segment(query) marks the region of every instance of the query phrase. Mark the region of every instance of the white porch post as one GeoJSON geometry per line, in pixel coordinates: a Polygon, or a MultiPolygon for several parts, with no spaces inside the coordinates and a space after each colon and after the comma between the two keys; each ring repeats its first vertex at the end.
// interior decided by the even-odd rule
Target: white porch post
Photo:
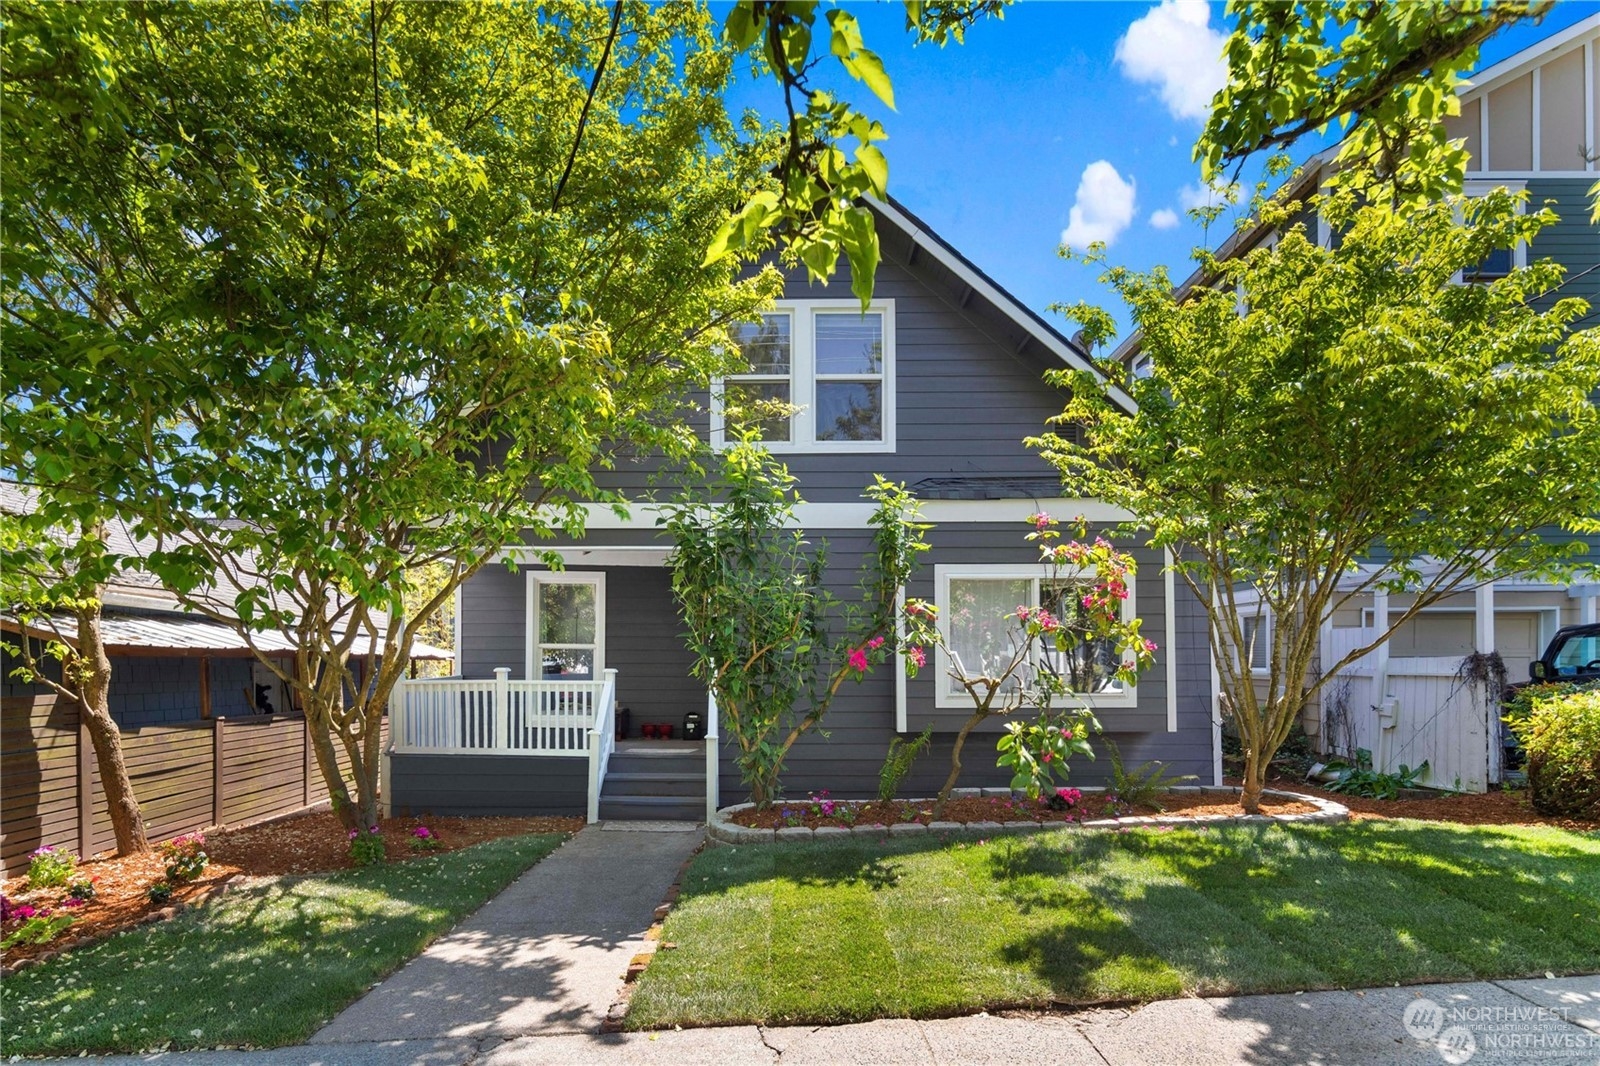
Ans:
{"type": "Polygon", "coordinates": [[[1475,620],[1474,643],[1475,650],[1481,654],[1487,654],[1495,651],[1495,592],[1493,583],[1487,583],[1478,587],[1475,593],[1475,620]]]}
{"type": "Polygon", "coordinates": [[[494,715],[495,728],[494,748],[502,750],[510,750],[509,676],[510,668],[500,667],[494,669],[494,715]]]}
{"type": "Polygon", "coordinates": [[[719,713],[714,694],[708,691],[707,702],[707,724],[704,736],[706,767],[706,819],[708,824],[713,820],[719,805],[720,788],[719,771],[719,713]]]}
{"type": "MultiPolygon", "coordinates": [[[[1387,698],[1388,677],[1390,654],[1389,642],[1386,640],[1374,650],[1374,687],[1373,696],[1376,703],[1381,706],[1387,698]]],[[[1381,588],[1374,591],[1373,598],[1374,628],[1377,633],[1382,633],[1388,630],[1389,599],[1387,590],[1381,588]]]]}

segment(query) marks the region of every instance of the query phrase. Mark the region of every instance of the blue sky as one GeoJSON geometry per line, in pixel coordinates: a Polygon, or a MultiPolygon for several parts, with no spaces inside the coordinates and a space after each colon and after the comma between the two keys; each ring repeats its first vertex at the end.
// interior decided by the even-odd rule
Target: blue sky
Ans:
{"type": "MultiPolygon", "coordinates": [[[[1048,303],[1091,299],[1110,306],[1116,299],[1096,283],[1096,269],[1060,259],[1055,251],[1079,206],[1077,233],[1096,237],[1114,229],[1109,258],[1140,270],[1165,262],[1179,277],[1189,272],[1188,252],[1204,235],[1183,213],[1182,189],[1198,190],[1198,167],[1190,159],[1211,80],[1217,78],[1223,21],[1222,5],[1128,2],[1023,2],[969,32],[965,45],[911,47],[899,3],[848,3],[861,22],[867,45],[881,54],[895,87],[897,112],[877,107],[865,87],[851,82],[850,98],[880,118],[889,132],[890,192],[1027,305],[1043,313],[1048,303]],[[1176,224],[1164,229],[1151,225],[1152,214],[1163,210],[1176,213],[1176,224]]],[[[1484,46],[1484,67],[1595,12],[1600,4],[1568,0],[1537,26],[1519,26],[1484,46]]],[[[768,82],[750,100],[770,116],[780,107],[777,89],[768,82]]],[[[1211,245],[1226,236],[1226,223],[1212,226],[1211,245]]],[[[1295,158],[1310,154],[1318,145],[1306,143],[1295,158]]]]}

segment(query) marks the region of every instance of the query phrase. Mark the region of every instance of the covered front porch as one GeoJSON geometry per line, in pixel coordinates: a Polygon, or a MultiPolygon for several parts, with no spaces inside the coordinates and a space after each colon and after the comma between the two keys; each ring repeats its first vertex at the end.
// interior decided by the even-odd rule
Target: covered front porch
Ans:
{"type": "Polygon", "coordinates": [[[718,807],[717,714],[714,701],[706,697],[704,738],[695,740],[619,739],[616,669],[603,669],[600,680],[512,680],[510,668],[498,668],[491,680],[451,678],[407,680],[397,683],[390,704],[390,742],[383,793],[392,810],[420,814],[583,814],[591,824],[605,817],[710,817],[718,807]]]}

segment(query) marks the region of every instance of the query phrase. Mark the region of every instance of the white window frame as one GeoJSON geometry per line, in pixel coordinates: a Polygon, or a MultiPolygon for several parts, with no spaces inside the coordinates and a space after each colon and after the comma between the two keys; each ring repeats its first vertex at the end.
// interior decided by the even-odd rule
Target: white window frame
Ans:
{"type": "MultiPolygon", "coordinates": [[[[1037,582],[1054,577],[1068,579],[1093,578],[1093,571],[1086,568],[1050,568],[1043,564],[935,564],[935,604],[938,609],[938,629],[945,642],[949,641],[948,619],[951,600],[950,585],[952,579],[999,579],[1030,580],[1035,581],[1033,603],[1038,603],[1037,582]]],[[[942,648],[935,655],[935,707],[942,709],[972,709],[972,700],[964,693],[949,692],[951,662],[942,648]]],[[[1139,704],[1135,686],[1125,685],[1120,692],[1108,693],[1074,693],[1066,699],[1080,699],[1091,708],[1134,708],[1139,704]]],[[[1136,616],[1136,577],[1130,574],[1126,579],[1129,595],[1120,605],[1123,622],[1131,622],[1136,616]]]]}
{"type": "Polygon", "coordinates": [[[536,671],[535,662],[539,645],[539,584],[590,584],[595,586],[596,621],[595,626],[594,681],[603,680],[605,665],[606,620],[605,573],[601,571],[563,571],[529,570],[526,589],[525,679],[529,681],[545,681],[541,661],[536,671]]]}
{"type": "Polygon", "coordinates": [[[1240,618],[1241,629],[1251,626],[1255,626],[1256,636],[1253,644],[1250,632],[1241,633],[1245,641],[1245,651],[1249,658],[1249,672],[1256,677],[1265,677],[1269,675],[1272,661],[1272,646],[1274,634],[1271,614],[1263,610],[1259,615],[1253,614],[1240,618]],[[1257,651],[1260,653],[1261,665],[1256,665],[1257,651]]]}
{"type": "MultiPolygon", "coordinates": [[[[883,324],[883,365],[880,375],[882,441],[837,441],[816,439],[816,388],[815,317],[821,313],[863,313],[859,300],[852,299],[778,300],[766,314],[787,313],[790,317],[790,401],[797,409],[791,420],[790,441],[762,442],[773,454],[894,453],[896,446],[896,384],[895,303],[893,299],[873,300],[864,313],[881,315],[883,324]]],[[[724,378],[715,378],[711,384],[710,446],[721,450],[729,443],[725,431],[724,406],[724,378]]],[[[865,374],[822,375],[821,380],[861,381],[873,376],[865,374]]],[[[751,375],[756,378],[776,379],[779,375],[751,375]]]]}

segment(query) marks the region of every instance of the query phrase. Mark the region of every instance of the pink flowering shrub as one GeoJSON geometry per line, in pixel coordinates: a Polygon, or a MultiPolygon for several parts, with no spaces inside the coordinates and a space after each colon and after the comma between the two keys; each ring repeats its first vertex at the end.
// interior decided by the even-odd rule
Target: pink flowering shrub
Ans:
{"type": "Polygon", "coordinates": [[[943,652],[948,678],[973,701],[973,714],[961,729],[952,750],[952,767],[934,810],[939,817],[960,775],[962,748],[972,729],[988,718],[1034,711],[1033,720],[1011,719],[997,744],[997,764],[1013,771],[1012,785],[1035,799],[1066,773],[1072,756],[1094,757],[1087,738],[1100,728],[1085,695],[1136,683],[1138,674],[1153,664],[1156,645],[1141,635],[1139,619],[1123,617],[1136,563],[1102,536],[1086,543],[1087,525],[1078,519],[1078,539],[1062,543],[1057,520],[1041,512],[1029,517],[1027,540],[1037,545],[1047,575],[1035,585],[1045,603],[1017,605],[1006,639],[985,642],[979,655],[967,646],[968,662],[951,647],[951,632],[975,624],[968,606],[960,606],[949,626],[940,627],[936,607],[914,599],[904,606],[904,621],[911,650],[906,657],[907,676],[913,677],[928,664],[920,649],[930,645],[943,652]]]}
{"type": "Polygon", "coordinates": [[[209,857],[203,849],[205,840],[202,834],[196,833],[178,837],[161,845],[158,850],[165,862],[167,879],[172,882],[185,882],[197,879],[209,863],[209,857]]]}
{"type": "Polygon", "coordinates": [[[439,850],[441,845],[438,836],[426,826],[419,825],[412,830],[410,844],[412,850],[420,852],[430,852],[439,850]]]}

